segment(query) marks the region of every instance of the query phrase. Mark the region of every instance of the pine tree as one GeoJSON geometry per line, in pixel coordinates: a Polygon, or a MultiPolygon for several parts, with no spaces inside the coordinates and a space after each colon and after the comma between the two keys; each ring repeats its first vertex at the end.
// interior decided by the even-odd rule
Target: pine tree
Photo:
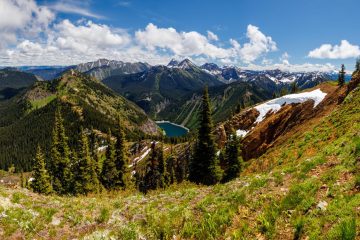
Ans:
{"type": "Polygon", "coordinates": [[[58,108],[55,113],[55,120],[52,139],[51,152],[51,170],[52,182],[54,190],[58,193],[62,194],[70,192],[70,188],[72,179],[72,175],[70,169],[71,168],[70,163],[70,157],[71,153],[68,144],[68,139],[66,135],[62,117],[61,115],[60,108],[58,108]]]}
{"type": "Polygon", "coordinates": [[[164,157],[163,150],[163,146],[162,144],[156,149],[157,151],[157,156],[159,165],[159,169],[158,167],[160,177],[159,180],[159,187],[163,188],[167,187],[168,183],[168,173],[166,163],[166,161],[164,157]]]}
{"type": "Polygon", "coordinates": [[[225,169],[223,181],[226,182],[238,177],[241,171],[242,165],[242,161],[240,145],[240,141],[239,137],[237,137],[235,132],[233,132],[229,137],[225,147],[224,161],[225,169]]]}
{"type": "Polygon", "coordinates": [[[94,159],[95,165],[96,173],[98,177],[98,179],[100,179],[101,173],[101,161],[100,163],[101,158],[98,150],[99,146],[98,141],[97,139],[94,139],[92,153],[92,158],[94,159]]]}
{"type": "Polygon", "coordinates": [[[79,144],[80,146],[76,170],[76,174],[74,184],[75,192],[78,194],[87,194],[91,192],[97,192],[99,189],[99,181],[96,172],[96,168],[95,161],[91,157],[89,146],[88,138],[84,130],[81,128],[81,138],[79,144]]]}
{"type": "Polygon", "coordinates": [[[33,176],[32,174],[33,179],[31,182],[31,187],[33,190],[35,192],[43,194],[50,194],[52,191],[52,187],[50,181],[50,177],[45,167],[45,158],[40,146],[38,146],[37,150],[34,164],[33,169],[33,176]]]}
{"type": "Polygon", "coordinates": [[[26,187],[25,184],[26,186],[25,181],[26,181],[24,177],[23,171],[21,169],[20,178],[20,186],[21,188],[25,188],[26,187]]]}
{"type": "Polygon", "coordinates": [[[109,129],[108,136],[108,146],[106,150],[106,157],[103,164],[101,176],[101,181],[105,188],[109,190],[116,189],[117,186],[119,186],[118,176],[119,174],[116,167],[115,158],[115,148],[114,143],[112,139],[111,131],[109,129]]]}
{"type": "Polygon", "coordinates": [[[159,182],[161,175],[159,170],[159,166],[158,155],[159,155],[158,150],[156,147],[156,145],[155,141],[153,141],[151,147],[151,153],[149,159],[148,158],[144,179],[145,189],[145,193],[149,190],[153,190],[158,188],[159,186],[160,188],[160,180],[159,182]]]}
{"type": "Polygon", "coordinates": [[[194,151],[193,156],[191,160],[190,165],[189,179],[196,183],[200,183],[208,185],[215,184],[219,182],[222,176],[222,171],[219,166],[219,162],[216,153],[216,148],[213,133],[213,129],[211,117],[210,101],[209,100],[208,89],[209,88],[205,87],[203,96],[200,127],[199,127],[197,140],[194,151]]]}
{"type": "Polygon", "coordinates": [[[339,71],[338,80],[338,84],[339,86],[343,86],[345,82],[345,67],[343,63],[341,66],[341,70],[339,71]]]}
{"type": "Polygon", "coordinates": [[[128,159],[126,153],[127,152],[126,145],[125,132],[124,134],[123,126],[119,117],[118,128],[118,133],[116,145],[115,149],[115,162],[118,173],[119,188],[120,187],[124,189],[129,186],[131,182],[129,169],[127,165],[128,165],[128,159]]]}
{"type": "Polygon", "coordinates": [[[172,155],[170,155],[167,159],[166,163],[167,175],[166,183],[169,185],[170,184],[172,184],[176,182],[176,177],[175,173],[176,161],[175,157],[172,155]]]}

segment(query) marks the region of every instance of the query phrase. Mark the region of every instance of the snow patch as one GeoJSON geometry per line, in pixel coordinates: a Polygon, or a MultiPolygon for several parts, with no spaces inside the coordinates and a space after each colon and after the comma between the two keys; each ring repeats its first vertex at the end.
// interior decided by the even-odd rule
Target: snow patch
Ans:
{"type": "Polygon", "coordinates": [[[239,129],[237,130],[236,131],[236,136],[239,137],[245,137],[248,133],[248,131],[243,130],[239,129]]]}
{"type": "Polygon", "coordinates": [[[310,92],[305,92],[296,94],[292,94],[286,95],[282,97],[274,99],[259,105],[254,108],[260,113],[255,122],[255,123],[259,123],[264,120],[265,117],[267,113],[271,111],[275,113],[276,112],[281,109],[282,105],[285,104],[298,103],[302,103],[308,100],[312,100],[316,103],[314,103],[314,108],[324,99],[327,94],[323,92],[319,89],[317,89],[310,92]]]}

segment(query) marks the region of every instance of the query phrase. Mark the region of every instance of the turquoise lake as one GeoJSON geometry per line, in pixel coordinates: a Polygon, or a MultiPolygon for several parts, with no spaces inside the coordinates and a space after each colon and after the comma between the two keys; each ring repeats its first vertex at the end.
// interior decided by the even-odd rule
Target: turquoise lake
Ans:
{"type": "Polygon", "coordinates": [[[188,132],[188,130],[187,129],[183,127],[170,122],[157,122],[157,124],[160,128],[164,130],[166,134],[166,136],[171,137],[178,137],[186,135],[188,132]]]}

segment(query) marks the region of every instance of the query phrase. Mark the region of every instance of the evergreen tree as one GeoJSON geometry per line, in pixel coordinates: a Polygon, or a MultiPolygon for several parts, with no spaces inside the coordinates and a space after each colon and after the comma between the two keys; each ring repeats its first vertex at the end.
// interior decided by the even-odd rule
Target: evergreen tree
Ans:
{"type": "Polygon", "coordinates": [[[68,139],[66,135],[62,117],[61,115],[60,108],[58,108],[55,113],[55,117],[51,149],[51,160],[52,158],[50,170],[52,178],[53,187],[56,192],[61,194],[69,192],[71,184],[72,179],[72,175],[70,169],[71,168],[70,163],[70,157],[71,153],[68,144],[68,139]]]}
{"type": "Polygon", "coordinates": [[[91,192],[97,192],[99,189],[99,181],[96,172],[96,168],[95,161],[91,157],[87,135],[83,129],[81,129],[81,137],[79,145],[80,145],[76,173],[74,184],[75,192],[78,194],[87,194],[91,192]]]}
{"type": "Polygon", "coordinates": [[[45,164],[45,158],[39,145],[37,149],[34,165],[33,168],[33,176],[32,174],[33,179],[31,182],[31,187],[33,190],[35,192],[43,194],[50,194],[52,191],[52,187],[50,181],[50,177],[46,169],[45,164]]]}
{"type": "Polygon", "coordinates": [[[345,82],[345,67],[343,63],[341,66],[341,70],[339,71],[338,80],[338,84],[339,86],[343,86],[345,82]]]}
{"type": "Polygon", "coordinates": [[[176,160],[174,156],[172,155],[170,155],[167,159],[166,164],[167,174],[168,172],[166,181],[168,185],[176,182],[176,177],[175,172],[176,160]]]}
{"type": "Polygon", "coordinates": [[[100,163],[101,158],[98,150],[99,146],[98,141],[95,137],[93,144],[92,154],[95,164],[96,173],[98,177],[98,179],[100,179],[101,173],[101,161],[100,163]]]}
{"type": "Polygon", "coordinates": [[[356,71],[360,71],[360,59],[359,57],[356,61],[355,70],[356,71]]]}
{"type": "Polygon", "coordinates": [[[213,133],[213,129],[211,117],[211,112],[208,92],[208,88],[205,86],[202,103],[202,108],[200,120],[201,120],[199,129],[198,130],[198,135],[192,159],[191,158],[190,166],[189,179],[194,182],[209,185],[218,183],[221,179],[222,175],[222,171],[219,166],[219,162],[216,153],[216,148],[213,133]]]}
{"type": "Polygon", "coordinates": [[[128,166],[128,159],[126,153],[127,152],[126,145],[126,141],[122,123],[121,122],[119,117],[118,128],[118,133],[116,145],[115,150],[116,148],[115,155],[115,159],[116,167],[118,172],[118,176],[119,186],[124,189],[129,185],[130,185],[131,180],[130,178],[130,174],[128,166]]]}
{"type": "Polygon", "coordinates": [[[160,188],[160,181],[161,175],[159,169],[158,148],[156,148],[156,144],[153,140],[151,147],[151,153],[149,159],[148,158],[144,179],[145,189],[145,193],[149,190],[153,190],[158,188],[159,186],[160,188]]]}
{"type": "Polygon", "coordinates": [[[163,145],[162,144],[156,149],[157,153],[157,156],[159,165],[159,169],[158,167],[160,177],[159,180],[159,187],[163,188],[167,187],[168,183],[168,173],[166,163],[163,152],[163,145]]]}
{"type": "Polygon", "coordinates": [[[239,176],[242,166],[242,161],[240,145],[240,141],[239,137],[237,137],[235,132],[233,132],[229,137],[225,147],[224,161],[225,163],[225,171],[223,181],[227,182],[239,176]]]}
{"type": "Polygon", "coordinates": [[[118,176],[119,174],[116,167],[115,156],[115,148],[114,143],[112,139],[111,131],[109,129],[108,136],[108,146],[106,150],[106,157],[103,164],[101,176],[101,181],[105,188],[109,190],[114,189],[118,186],[119,186],[118,176]]]}
{"type": "Polygon", "coordinates": [[[24,181],[26,181],[24,177],[23,171],[21,171],[20,176],[20,186],[21,188],[25,188],[26,186],[26,182],[24,181]]]}

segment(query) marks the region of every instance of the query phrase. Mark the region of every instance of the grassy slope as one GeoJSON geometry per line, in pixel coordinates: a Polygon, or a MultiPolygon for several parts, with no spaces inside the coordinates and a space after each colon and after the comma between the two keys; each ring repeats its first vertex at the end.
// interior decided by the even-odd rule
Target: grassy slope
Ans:
{"type": "Polygon", "coordinates": [[[359,238],[360,226],[360,204],[359,183],[360,131],[360,89],[358,88],[331,114],[320,121],[311,131],[294,134],[289,140],[258,159],[250,161],[241,177],[227,184],[210,187],[206,187],[185,183],[175,186],[163,191],[155,191],[145,196],[128,192],[115,193],[104,196],[76,197],[40,196],[21,189],[10,190],[0,187],[0,211],[2,215],[0,222],[3,238],[11,236],[24,236],[28,238],[58,238],[85,237],[89,239],[98,239],[102,236],[112,236],[122,239],[136,239],[142,236],[148,239],[171,239],[175,236],[186,239],[306,239],[352,239],[359,238]],[[324,211],[316,207],[320,201],[325,201],[328,205],[324,211]]]}

